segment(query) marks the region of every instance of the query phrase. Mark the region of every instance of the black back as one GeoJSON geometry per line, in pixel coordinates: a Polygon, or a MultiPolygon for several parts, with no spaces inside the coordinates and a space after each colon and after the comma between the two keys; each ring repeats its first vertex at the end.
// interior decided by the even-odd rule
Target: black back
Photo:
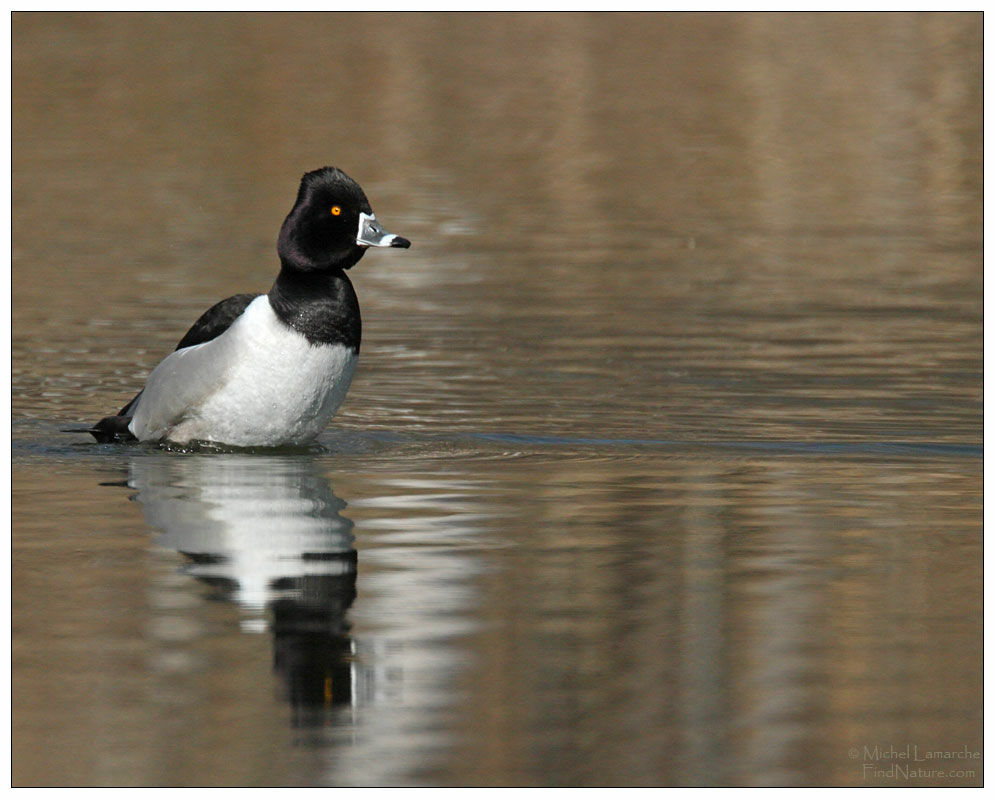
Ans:
{"type": "MultiPolygon", "coordinates": [[[[215,304],[202,314],[179,342],[175,349],[178,350],[210,341],[224,333],[254,299],[262,295],[245,293],[232,296],[215,304]]],[[[130,422],[132,409],[141,395],[141,391],[118,412],[117,417],[127,417],[130,422]]],[[[106,422],[116,417],[106,417],[98,425],[106,422]]]]}
{"type": "Polygon", "coordinates": [[[255,298],[262,295],[246,293],[235,295],[219,302],[203,313],[178,343],[177,350],[203,343],[211,340],[225,332],[255,298]]]}

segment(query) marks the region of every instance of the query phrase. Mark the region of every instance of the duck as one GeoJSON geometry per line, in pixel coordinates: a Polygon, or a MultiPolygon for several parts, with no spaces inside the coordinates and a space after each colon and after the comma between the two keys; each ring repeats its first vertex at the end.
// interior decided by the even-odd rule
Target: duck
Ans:
{"type": "Polygon", "coordinates": [[[242,293],[226,298],[206,310],[180,340],[176,348],[151,371],[141,391],[114,415],[105,417],[91,427],[72,431],[89,433],[100,443],[121,442],[202,443],[236,447],[270,447],[308,445],[323,431],[343,402],[355,372],[363,329],[357,295],[347,273],[370,248],[409,248],[412,242],[381,227],[360,184],[334,166],[304,173],[294,205],[282,225],[276,245],[281,269],[267,294],[242,293]]]}

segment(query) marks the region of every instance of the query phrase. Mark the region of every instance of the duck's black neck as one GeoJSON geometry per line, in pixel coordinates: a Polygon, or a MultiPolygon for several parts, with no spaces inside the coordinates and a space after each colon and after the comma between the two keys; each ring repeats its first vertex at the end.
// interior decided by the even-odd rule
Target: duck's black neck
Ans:
{"type": "Polygon", "coordinates": [[[350,281],[342,269],[304,272],[284,265],[268,295],[271,306],[280,320],[305,336],[312,345],[341,344],[359,353],[361,339],[361,315],[357,297],[350,281]]]}

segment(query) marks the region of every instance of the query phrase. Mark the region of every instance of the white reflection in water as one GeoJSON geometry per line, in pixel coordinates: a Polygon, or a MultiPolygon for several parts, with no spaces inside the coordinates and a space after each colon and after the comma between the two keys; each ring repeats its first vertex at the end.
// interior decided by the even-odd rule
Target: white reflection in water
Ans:
{"type": "Polygon", "coordinates": [[[214,587],[221,598],[235,602],[244,610],[242,630],[259,633],[271,627],[274,638],[274,668],[283,675],[297,723],[307,724],[311,710],[353,703],[354,667],[350,656],[354,646],[345,616],[355,596],[356,562],[352,522],[339,514],[346,504],[332,493],[328,480],[319,474],[310,458],[275,458],[238,455],[196,457],[136,458],[130,462],[129,486],[135,489],[149,524],[163,531],[156,543],[181,553],[192,561],[183,571],[214,587]]]}
{"type": "MultiPolygon", "coordinates": [[[[248,634],[268,631],[273,635],[274,669],[284,682],[298,743],[326,750],[325,779],[329,782],[391,784],[424,769],[445,742],[445,714],[455,703],[452,684],[462,662],[456,638],[468,632],[467,612],[474,597],[467,580],[478,570],[465,549],[482,514],[465,497],[466,486],[444,481],[385,481],[386,495],[357,503],[378,514],[364,523],[380,545],[364,551],[363,603],[356,614],[364,631],[358,638],[352,634],[358,559],[352,521],[340,513],[346,507],[312,458],[230,454],[187,457],[141,457],[130,460],[128,482],[150,525],[163,531],[156,543],[191,560],[181,571],[213,587],[217,597],[237,604],[243,612],[241,629],[248,634]],[[331,754],[346,746],[349,757],[331,754]]],[[[181,587],[172,579],[151,593],[152,602],[164,615],[150,632],[163,646],[162,661],[182,665],[179,643],[171,631],[179,625],[203,632],[198,608],[178,607],[173,598],[181,587]]]]}
{"type": "Polygon", "coordinates": [[[306,459],[268,459],[233,455],[200,458],[134,459],[131,464],[129,485],[136,489],[148,523],[164,531],[158,542],[161,546],[184,553],[195,562],[187,571],[197,577],[229,584],[229,598],[259,615],[279,595],[295,595],[294,587],[286,581],[354,573],[353,524],[339,513],[347,504],[332,493],[329,482],[314,469],[313,461],[306,459]]]}
{"type": "Polygon", "coordinates": [[[432,764],[450,741],[452,718],[462,702],[456,683],[468,660],[463,639],[472,629],[479,599],[473,580],[481,571],[482,522],[494,514],[482,509],[483,485],[450,476],[425,479],[389,478],[378,480],[376,495],[352,502],[357,514],[363,514],[362,528],[377,545],[363,550],[362,604],[354,610],[355,623],[365,630],[356,647],[360,663],[377,665],[359,672],[356,730],[360,732],[350,758],[338,764],[338,771],[328,781],[354,785],[432,782],[432,764]]]}

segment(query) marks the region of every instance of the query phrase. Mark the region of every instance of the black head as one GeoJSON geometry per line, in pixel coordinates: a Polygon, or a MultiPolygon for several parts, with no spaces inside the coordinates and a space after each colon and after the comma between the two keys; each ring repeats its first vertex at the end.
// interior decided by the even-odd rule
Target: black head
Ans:
{"type": "Polygon", "coordinates": [[[358,262],[369,246],[409,247],[410,241],[385,232],[376,221],[367,198],[358,184],[338,168],[325,167],[303,175],[296,203],[282,225],[278,241],[278,251],[283,265],[303,271],[347,269],[358,262]]]}

